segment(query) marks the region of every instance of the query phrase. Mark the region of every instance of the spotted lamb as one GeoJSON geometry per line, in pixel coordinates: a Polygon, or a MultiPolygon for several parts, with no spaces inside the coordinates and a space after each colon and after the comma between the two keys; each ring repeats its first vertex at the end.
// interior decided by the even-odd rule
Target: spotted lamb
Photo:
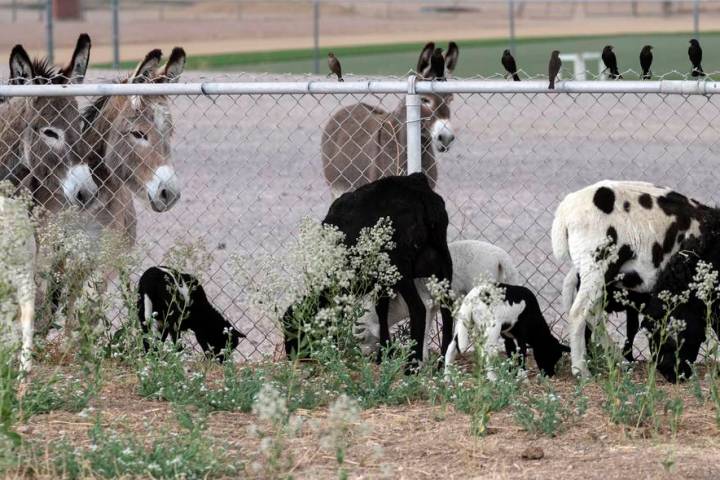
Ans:
{"type": "MultiPolygon", "coordinates": [[[[660,187],[645,182],[605,180],[567,195],[558,206],[553,223],[551,236],[554,255],[559,260],[569,259],[580,278],[580,286],[569,313],[569,332],[573,373],[585,377],[589,376],[585,358],[585,328],[595,306],[601,301],[605,287],[622,288],[643,293],[653,293],[660,273],[685,240],[705,235],[703,223],[714,210],[666,187],[660,187]],[[616,247],[616,258],[608,255],[608,245],[616,247]]],[[[661,365],[661,372],[669,379],[673,379],[673,372],[661,365]]]]}

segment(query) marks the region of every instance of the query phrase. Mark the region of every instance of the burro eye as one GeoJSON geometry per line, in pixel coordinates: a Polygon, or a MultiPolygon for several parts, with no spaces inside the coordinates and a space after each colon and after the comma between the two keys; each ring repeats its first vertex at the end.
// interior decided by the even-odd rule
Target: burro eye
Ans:
{"type": "Polygon", "coordinates": [[[147,141],[148,139],[147,134],[144,132],[138,130],[134,130],[130,132],[133,137],[138,140],[142,140],[147,141]]]}
{"type": "Polygon", "coordinates": [[[41,135],[53,140],[59,140],[60,138],[60,134],[56,129],[49,127],[45,127],[47,128],[41,128],[40,131],[41,135]]]}

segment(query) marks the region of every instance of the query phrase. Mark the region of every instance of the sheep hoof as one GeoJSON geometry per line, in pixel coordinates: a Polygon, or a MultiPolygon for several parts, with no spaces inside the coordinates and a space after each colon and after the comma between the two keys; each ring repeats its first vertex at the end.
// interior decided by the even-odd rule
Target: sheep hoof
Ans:
{"type": "Polygon", "coordinates": [[[572,367],[572,372],[574,376],[580,379],[589,379],[591,376],[590,372],[586,365],[581,366],[583,367],[572,367]]]}

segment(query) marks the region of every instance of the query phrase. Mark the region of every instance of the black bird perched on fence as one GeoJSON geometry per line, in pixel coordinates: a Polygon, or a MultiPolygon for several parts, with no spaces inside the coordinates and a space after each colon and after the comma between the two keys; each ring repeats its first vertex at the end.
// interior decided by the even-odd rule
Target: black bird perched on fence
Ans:
{"type": "Polygon", "coordinates": [[[646,80],[651,79],[652,73],[650,69],[653,60],[653,56],[652,51],[653,47],[649,45],[645,45],[642,49],[639,56],[642,72],[641,79],[646,80]]]}
{"type": "Polygon", "coordinates": [[[342,70],[341,65],[335,54],[329,51],[328,56],[328,66],[331,72],[327,75],[328,77],[334,73],[337,77],[339,82],[343,82],[344,80],[342,77],[342,70]]]}
{"type": "Polygon", "coordinates": [[[694,77],[705,76],[701,65],[702,59],[702,49],[697,39],[692,39],[689,41],[690,45],[688,50],[688,54],[692,65],[692,70],[691,75],[694,77]]]}
{"type": "Polygon", "coordinates": [[[559,73],[562,65],[562,61],[559,57],[560,52],[558,50],[554,50],[551,55],[548,68],[549,80],[549,89],[555,89],[555,80],[559,73]]]}
{"type": "Polygon", "coordinates": [[[501,60],[501,62],[506,71],[506,79],[508,75],[512,75],[514,81],[520,81],[520,77],[517,73],[517,66],[516,61],[509,50],[507,48],[503,53],[501,60]]]}
{"type": "Polygon", "coordinates": [[[613,46],[609,45],[604,47],[601,57],[606,68],[610,73],[610,78],[613,79],[623,78],[618,71],[617,60],[615,53],[613,51],[613,46]]]}
{"type": "Polygon", "coordinates": [[[445,57],[442,49],[438,47],[434,51],[430,59],[431,71],[434,78],[438,80],[445,80],[445,57]]]}

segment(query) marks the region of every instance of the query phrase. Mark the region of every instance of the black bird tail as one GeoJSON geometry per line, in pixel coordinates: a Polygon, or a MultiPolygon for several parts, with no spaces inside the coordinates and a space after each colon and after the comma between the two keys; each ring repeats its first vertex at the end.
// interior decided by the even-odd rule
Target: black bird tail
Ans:
{"type": "Polygon", "coordinates": [[[518,74],[516,73],[514,73],[513,76],[513,80],[516,81],[520,81],[520,78],[518,74]]]}
{"type": "Polygon", "coordinates": [[[547,88],[551,89],[555,89],[555,80],[553,77],[551,80],[550,78],[549,87],[547,88]]]}

